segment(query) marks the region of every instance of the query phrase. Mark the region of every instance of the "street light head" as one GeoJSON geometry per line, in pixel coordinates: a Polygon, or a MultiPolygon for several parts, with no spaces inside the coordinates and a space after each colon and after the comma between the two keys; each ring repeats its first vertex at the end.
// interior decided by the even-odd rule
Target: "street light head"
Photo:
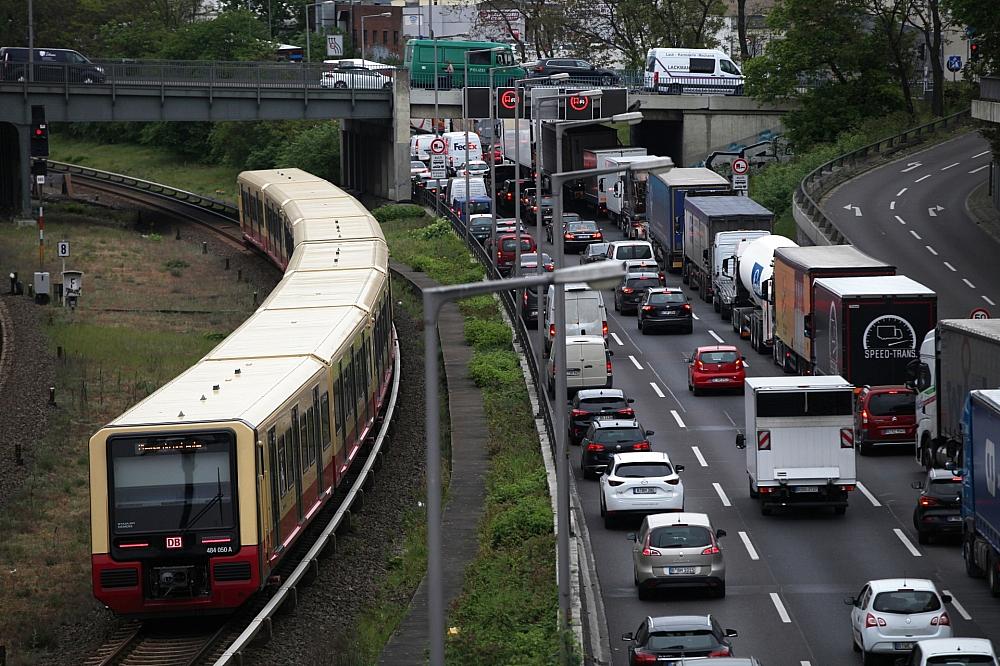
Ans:
{"type": "Polygon", "coordinates": [[[612,261],[598,262],[580,266],[573,266],[557,269],[551,274],[555,284],[577,283],[582,282],[586,283],[593,289],[600,289],[611,288],[617,285],[625,274],[626,269],[622,262],[612,261]]]}
{"type": "Polygon", "coordinates": [[[612,121],[618,123],[625,123],[632,125],[640,123],[643,119],[643,113],[636,111],[634,112],[629,112],[616,114],[611,117],[612,121]]]}

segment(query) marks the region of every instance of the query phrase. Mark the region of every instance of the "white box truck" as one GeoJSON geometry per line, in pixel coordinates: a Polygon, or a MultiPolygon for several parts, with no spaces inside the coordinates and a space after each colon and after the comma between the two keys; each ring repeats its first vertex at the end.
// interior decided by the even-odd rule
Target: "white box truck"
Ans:
{"type": "Polygon", "coordinates": [[[770,515],[774,507],[792,506],[809,507],[833,507],[836,514],[845,514],[848,504],[848,494],[857,484],[854,439],[854,387],[840,376],[786,377],[748,377],[745,382],[745,433],[737,432],[736,446],[745,449],[750,498],[759,500],[762,515],[770,515]]]}

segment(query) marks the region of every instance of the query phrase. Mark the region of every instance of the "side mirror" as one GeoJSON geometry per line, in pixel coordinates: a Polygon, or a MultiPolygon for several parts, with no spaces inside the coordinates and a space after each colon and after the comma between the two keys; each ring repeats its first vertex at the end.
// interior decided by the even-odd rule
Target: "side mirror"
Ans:
{"type": "Polygon", "coordinates": [[[630,541],[635,542],[637,541],[637,537],[636,533],[629,533],[626,538],[630,541]]]}
{"type": "Polygon", "coordinates": [[[652,436],[656,433],[652,430],[646,430],[645,433],[646,436],[652,436]]]}
{"type": "Polygon", "coordinates": [[[856,599],[853,597],[846,597],[842,600],[844,604],[850,606],[855,606],[856,604],[856,599]]]}
{"type": "Polygon", "coordinates": [[[942,593],[941,595],[941,599],[943,603],[949,603],[953,600],[951,595],[946,593],[942,593]]]}
{"type": "Polygon", "coordinates": [[[746,447],[745,435],[741,432],[737,432],[736,437],[736,447],[739,449],[745,449],[746,447]]]}
{"type": "Polygon", "coordinates": [[[723,529],[717,529],[715,534],[717,538],[721,538],[727,536],[727,532],[723,529]]]}
{"type": "Polygon", "coordinates": [[[614,351],[612,350],[607,350],[607,354],[610,356],[614,356],[614,351]]]}
{"type": "Polygon", "coordinates": [[[675,464],[674,467],[675,472],[683,472],[685,468],[685,465],[681,464],[675,464]]]}
{"type": "Polygon", "coordinates": [[[955,471],[957,467],[955,461],[951,460],[947,460],[944,465],[944,469],[951,471],[955,471]]]}
{"type": "Polygon", "coordinates": [[[738,637],[738,632],[735,630],[730,628],[726,628],[724,632],[724,636],[727,638],[731,638],[738,637]]]}
{"type": "Polygon", "coordinates": [[[911,488],[918,490],[922,490],[923,488],[923,483],[920,481],[915,481],[911,483],[911,488]]]}
{"type": "Polygon", "coordinates": [[[635,399],[633,398],[628,398],[627,401],[628,404],[631,404],[635,403],[635,399]]]}
{"type": "Polygon", "coordinates": [[[630,632],[622,634],[622,641],[629,642],[633,640],[633,632],[630,632]]]}

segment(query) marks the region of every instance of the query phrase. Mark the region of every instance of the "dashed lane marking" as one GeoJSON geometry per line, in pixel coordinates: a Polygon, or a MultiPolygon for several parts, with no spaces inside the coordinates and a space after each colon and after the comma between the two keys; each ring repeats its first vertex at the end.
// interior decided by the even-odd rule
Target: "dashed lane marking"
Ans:
{"type": "Polygon", "coordinates": [[[878,499],[860,482],[858,482],[857,487],[862,493],[871,503],[874,507],[878,507],[882,506],[878,499]]]}
{"type": "Polygon", "coordinates": [[[894,215],[895,218],[900,224],[905,225],[907,224],[905,220],[904,220],[898,215],[894,215]]]}
{"type": "Polygon", "coordinates": [[[791,623],[791,619],[780,598],[777,593],[771,592],[769,595],[778,613],[780,618],[783,623],[791,623]]]}
{"type": "Polygon", "coordinates": [[[708,464],[700,450],[698,446],[693,445],[691,448],[695,456],[699,463],[703,467],[707,467],[708,464]]]}
{"type": "Polygon", "coordinates": [[[985,301],[992,306],[995,306],[996,304],[993,300],[988,297],[989,296],[982,295],[983,300],[985,301]]]}
{"type": "Polygon", "coordinates": [[[956,162],[944,167],[941,168],[941,171],[944,171],[959,165],[961,163],[957,162],[956,162]]]}
{"type": "Polygon", "coordinates": [[[732,507],[731,502],[719,483],[714,482],[712,485],[716,491],[725,507],[732,507]]]}
{"type": "Polygon", "coordinates": [[[677,424],[680,428],[687,428],[684,422],[679,414],[676,410],[670,410],[671,413],[677,424]]]}
{"type": "Polygon", "coordinates": [[[911,229],[909,231],[914,238],[918,240],[922,239],[920,235],[918,233],[911,229]]]}
{"type": "Polygon", "coordinates": [[[956,272],[957,269],[950,264],[949,262],[945,261],[944,260],[944,264],[951,272],[956,272]]]}
{"type": "Polygon", "coordinates": [[[908,189],[909,188],[905,187],[898,192],[896,196],[899,197],[903,195],[908,189]]]}
{"type": "Polygon", "coordinates": [[[915,557],[921,557],[922,555],[912,543],[900,528],[893,528],[893,531],[910,553],[915,557]]]}
{"type": "Polygon", "coordinates": [[[894,210],[895,208],[896,201],[894,200],[890,202],[890,207],[889,205],[890,210],[894,210]]]}
{"type": "Polygon", "coordinates": [[[989,164],[987,164],[974,169],[969,171],[968,173],[970,174],[974,174],[985,169],[989,167],[989,164]]]}
{"type": "Polygon", "coordinates": [[[925,245],[926,249],[934,256],[938,256],[938,252],[931,246],[929,245],[925,245]]]}
{"type": "Polygon", "coordinates": [[[990,154],[991,151],[987,150],[988,151],[984,151],[972,156],[971,159],[974,159],[990,154]]]}
{"type": "Polygon", "coordinates": [[[721,344],[725,342],[724,341],[717,333],[712,330],[708,330],[708,332],[715,340],[721,344]]]}
{"type": "Polygon", "coordinates": [[[970,621],[972,620],[972,616],[968,613],[964,607],[957,599],[951,591],[943,588],[942,592],[947,595],[951,596],[951,603],[954,607],[965,620],[970,621]]]}
{"type": "Polygon", "coordinates": [[[700,317],[696,314],[692,314],[692,317],[696,320],[700,320],[700,317]]]}
{"type": "Polygon", "coordinates": [[[759,556],[756,550],[750,540],[749,537],[745,531],[738,531],[739,536],[747,550],[749,555],[752,560],[759,560],[759,556]]]}
{"type": "Polygon", "coordinates": [[[931,177],[931,174],[927,174],[923,176],[922,177],[915,180],[914,183],[918,183],[926,179],[931,177]]]}
{"type": "Polygon", "coordinates": [[[661,398],[665,398],[665,395],[659,387],[655,382],[650,382],[650,385],[653,389],[656,394],[661,398]]]}
{"type": "Polygon", "coordinates": [[[643,367],[633,355],[629,355],[629,358],[637,370],[641,370],[645,369],[643,367]]]}
{"type": "Polygon", "coordinates": [[[613,332],[610,334],[618,346],[624,346],[624,344],[617,334],[613,332]]]}
{"type": "Polygon", "coordinates": [[[963,278],[962,280],[969,288],[974,289],[976,288],[974,284],[970,282],[967,278],[963,278]]]}

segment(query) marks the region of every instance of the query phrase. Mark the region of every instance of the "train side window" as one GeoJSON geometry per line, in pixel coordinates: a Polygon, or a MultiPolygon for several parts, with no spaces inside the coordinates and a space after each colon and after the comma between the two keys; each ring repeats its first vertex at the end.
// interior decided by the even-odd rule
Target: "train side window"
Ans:
{"type": "Polygon", "coordinates": [[[298,448],[296,440],[296,412],[293,410],[293,417],[291,421],[291,425],[285,432],[285,438],[287,450],[286,458],[288,471],[287,478],[288,486],[289,490],[296,485],[298,474],[297,468],[298,458],[298,448]]]}
{"type": "Polygon", "coordinates": [[[299,424],[299,437],[302,466],[303,471],[306,471],[313,463],[315,459],[315,450],[311,430],[312,410],[311,406],[300,415],[299,424]]]}
{"type": "Polygon", "coordinates": [[[335,402],[335,430],[340,436],[342,440],[345,435],[344,393],[343,372],[341,368],[335,383],[334,388],[335,394],[334,398],[335,402]]]}
{"type": "Polygon", "coordinates": [[[287,470],[287,453],[285,435],[281,435],[278,439],[278,477],[280,493],[282,497],[286,494],[289,486],[287,482],[288,477],[287,470]]]}
{"type": "Polygon", "coordinates": [[[330,417],[329,395],[326,391],[321,395],[320,406],[321,435],[324,449],[329,447],[331,444],[330,417]]]}

